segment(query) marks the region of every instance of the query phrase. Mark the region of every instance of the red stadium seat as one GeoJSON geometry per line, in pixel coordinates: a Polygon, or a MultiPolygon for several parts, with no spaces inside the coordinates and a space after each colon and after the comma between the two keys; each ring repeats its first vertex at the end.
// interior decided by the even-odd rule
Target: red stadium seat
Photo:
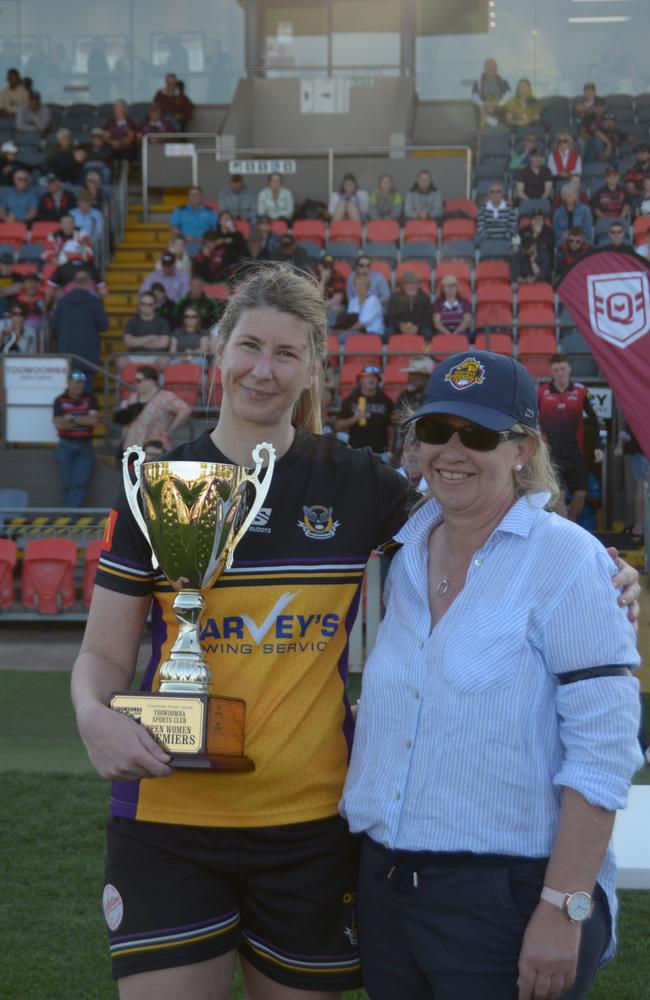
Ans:
{"type": "Polygon", "coordinates": [[[344,260],[335,260],[334,265],[334,271],[342,277],[347,281],[348,277],[352,272],[352,268],[349,262],[344,260]]]}
{"type": "Polygon", "coordinates": [[[444,214],[447,216],[452,213],[465,215],[468,219],[476,219],[478,213],[478,209],[475,203],[471,200],[467,199],[458,198],[456,199],[449,199],[444,202],[444,214]]]}
{"type": "Polygon", "coordinates": [[[342,365],[339,376],[339,386],[348,388],[357,385],[357,378],[363,365],[358,359],[353,361],[347,361],[342,365]]]}
{"type": "Polygon", "coordinates": [[[289,230],[288,222],[284,219],[277,219],[272,221],[271,225],[271,229],[273,233],[279,237],[284,236],[289,230]]]}
{"type": "Polygon", "coordinates": [[[476,267],[475,278],[477,289],[484,282],[498,283],[511,285],[511,269],[509,264],[505,261],[494,261],[488,260],[479,262],[476,267]]]}
{"type": "Polygon", "coordinates": [[[361,223],[354,220],[333,220],[330,225],[330,242],[338,242],[343,241],[356,243],[360,248],[362,241],[362,227],[361,223]]]}
{"type": "Polygon", "coordinates": [[[199,403],[203,379],[203,371],[201,365],[188,362],[183,362],[176,364],[172,363],[166,369],[164,375],[164,387],[174,393],[194,409],[199,403]]]}
{"type": "Polygon", "coordinates": [[[293,224],[293,236],[296,241],[304,240],[317,243],[322,247],[324,246],[326,234],[325,223],[321,220],[296,220],[293,224]]]}
{"type": "Polygon", "coordinates": [[[392,270],[390,265],[387,260],[373,259],[371,262],[370,270],[380,273],[386,280],[390,287],[392,279],[392,270]]]}
{"type": "MultiPolygon", "coordinates": [[[[125,362],[120,369],[119,374],[121,381],[127,384],[120,386],[120,400],[127,399],[135,389],[135,381],[137,370],[142,362],[125,362]]],[[[151,364],[155,365],[155,360],[152,360],[151,364]]]]}
{"type": "Polygon", "coordinates": [[[217,408],[221,405],[223,390],[222,386],[221,371],[217,365],[213,365],[210,370],[208,377],[207,400],[208,407],[217,408]]]}
{"type": "Polygon", "coordinates": [[[510,334],[494,332],[496,333],[479,334],[476,336],[474,345],[477,350],[484,350],[499,354],[513,356],[513,338],[510,334]]]}
{"type": "Polygon", "coordinates": [[[248,239],[250,232],[251,225],[249,221],[244,219],[235,219],[235,225],[236,229],[243,235],[245,239],[248,239]]]}
{"type": "Polygon", "coordinates": [[[549,359],[557,350],[557,346],[555,334],[549,330],[530,330],[519,335],[518,350],[518,360],[526,367],[530,374],[536,377],[548,375],[549,359]]]}
{"type": "Polygon", "coordinates": [[[445,276],[451,275],[457,278],[459,282],[459,291],[461,283],[469,289],[471,282],[471,270],[469,264],[465,261],[440,261],[436,267],[435,282],[436,291],[439,291],[442,280],[445,276]]]}
{"type": "Polygon", "coordinates": [[[382,337],[376,334],[365,334],[350,334],[345,339],[343,345],[344,361],[349,361],[353,355],[359,369],[365,365],[381,365],[383,346],[382,337]]]}
{"type": "Polygon", "coordinates": [[[410,271],[416,274],[419,280],[420,286],[427,294],[431,294],[431,287],[432,277],[430,264],[426,262],[415,260],[408,260],[399,264],[396,271],[396,284],[400,284],[404,273],[410,271]]]}
{"type": "Polygon", "coordinates": [[[442,231],[442,241],[443,243],[449,240],[473,240],[475,235],[475,222],[470,219],[448,219],[443,222],[442,231]]]}
{"type": "Polygon", "coordinates": [[[476,328],[478,332],[487,327],[504,327],[512,330],[513,322],[512,306],[504,303],[490,303],[478,308],[476,314],[476,328]]]}
{"type": "Polygon", "coordinates": [[[2,222],[0,225],[0,243],[7,243],[11,244],[17,249],[27,241],[29,233],[26,224],[22,222],[2,222]]]}
{"type": "Polygon", "coordinates": [[[555,328],[555,318],[553,306],[547,305],[531,305],[525,304],[519,308],[518,319],[518,324],[520,332],[527,327],[534,327],[538,328],[543,327],[550,329],[554,332],[555,328]]]}
{"type": "Polygon", "coordinates": [[[225,301],[229,298],[230,292],[229,286],[225,283],[217,282],[218,283],[206,284],[204,287],[205,294],[218,301],[225,301]]]}
{"type": "Polygon", "coordinates": [[[369,242],[399,243],[400,237],[400,227],[397,220],[387,220],[372,220],[367,223],[366,228],[366,241],[369,242]]]}
{"type": "Polygon", "coordinates": [[[410,219],[406,221],[404,228],[404,242],[427,241],[437,244],[438,236],[438,226],[435,220],[410,219]]]}
{"type": "Polygon", "coordinates": [[[486,306],[492,304],[502,304],[507,306],[512,310],[512,291],[509,284],[484,282],[477,289],[476,301],[477,307],[486,306]]]}
{"type": "Polygon", "coordinates": [[[46,239],[60,228],[60,224],[58,222],[36,221],[32,223],[31,234],[32,243],[44,242],[46,239]]]}
{"type": "Polygon", "coordinates": [[[328,358],[330,362],[334,367],[338,367],[341,350],[338,336],[334,334],[330,334],[328,337],[328,358]]]}
{"type": "Polygon", "coordinates": [[[650,229],[650,216],[639,216],[634,222],[633,229],[635,246],[636,245],[647,242],[648,236],[648,232],[650,229]]]}
{"type": "Polygon", "coordinates": [[[15,593],[14,574],[17,558],[17,543],[9,539],[0,539],[0,608],[6,608],[12,605],[15,599],[15,593]]]}
{"type": "Polygon", "coordinates": [[[387,355],[389,359],[389,363],[394,363],[397,361],[402,364],[407,364],[413,355],[420,355],[428,353],[428,347],[423,337],[418,334],[405,334],[397,333],[389,336],[387,346],[387,355]]]}
{"type": "Polygon", "coordinates": [[[382,387],[383,391],[395,402],[408,383],[408,372],[404,369],[408,366],[402,362],[391,361],[384,369],[382,387]]]}
{"type": "Polygon", "coordinates": [[[432,339],[430,347],[432,356],[436,361],[440,361],[450,355],[467,351],[468,349],[468,341],[466,336],[462,334],[437,334],[432,339]]]}
{"type": "Polygon", "coordinates": [[[519,310],[524,304],[549,305],[554,314],[555,302],[555,296],[553,288],[550,284],[544,283],[533,283],[531,284],[524,284],[519,287],[518,294],[519,310]]]}
{"type": "Polygon", "coordinates": [[[38,267],[33,263],[17,263],[12,265],[12,274],[18,274],[24,277],[29,274],[38,276],[39,274],[38,267]]]}
{"type": "Polygon", "coordinates": [[[84,604],[88,607],[90,604],[98,564],[103,545],[103,541],[100,539],[89,541],[87,546],[85,556],[82,589],[82,595],[84,604]]]}
{"type": "Polygon", "coordinates": [[[55,614],[73,605],[75,601],[74,570],[77,559],[76,544],[71,540],[59,538],[48,538],[28,542],[24,553],[22,579],[22,599],[25,606],[44,614],[55,614]]]}

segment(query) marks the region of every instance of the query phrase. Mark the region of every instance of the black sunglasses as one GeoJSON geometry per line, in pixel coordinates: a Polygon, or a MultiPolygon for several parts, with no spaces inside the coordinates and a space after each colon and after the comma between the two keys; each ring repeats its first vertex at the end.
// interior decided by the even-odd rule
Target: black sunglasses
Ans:
{"type": "Polygon", "coordinates": [[[415,422],[415,436],[420,442],[430,444],[446,444],[456,432],[462,445],[470,450],[485,452],[495,450],[501,442],[526,436],[524,434],[510,430],[497,431],[472,423],[457,427],[450,424],[434,416],[430,416],[421,418],[415,422]]]}

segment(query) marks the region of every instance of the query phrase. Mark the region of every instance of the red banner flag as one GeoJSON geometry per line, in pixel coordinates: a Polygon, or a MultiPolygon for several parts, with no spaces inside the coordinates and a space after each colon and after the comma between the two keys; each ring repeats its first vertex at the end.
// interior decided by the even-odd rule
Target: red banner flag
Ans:
{"type": "Polygon", "coordinates": [[[571,315],[613,391],[614,395],[646,456],[650,456],[650,262],[630,249],[606,248],[585,253],[556,282],[556,291],[571,315]]]}

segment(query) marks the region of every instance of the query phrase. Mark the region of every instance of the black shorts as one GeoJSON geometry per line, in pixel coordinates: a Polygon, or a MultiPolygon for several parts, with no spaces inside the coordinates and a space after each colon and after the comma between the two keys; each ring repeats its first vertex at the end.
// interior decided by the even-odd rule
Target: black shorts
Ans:
{"type": "Polygon", "coordinates": [[[586,461],[582,452],[577,450],[553,456],[554,460],[562,485],[572,493],[580,491],[587,492],[588,472],[586,461]]]}
{"type": "Polygon", "coordinates": [[[339,816],[322,820],[282,826],[240,829],[193,827],[110,818],[108,825],[108,853],[103,901],[109,936],[114,977],[190,964],[217,957],[235,949],[265,975],[281,984],[298,989],[342,991],[361,986],[354,903],[360,846],[339,816]]]}

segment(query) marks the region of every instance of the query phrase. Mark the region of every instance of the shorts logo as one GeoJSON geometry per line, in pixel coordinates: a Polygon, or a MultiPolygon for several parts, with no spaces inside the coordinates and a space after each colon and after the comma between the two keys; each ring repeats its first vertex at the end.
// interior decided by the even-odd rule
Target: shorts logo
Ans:
{"type": "Polygon", "coordinates": [[[486,378],[484,366],[474,358],[471,357],[466,359],[461,363],[451,368],[445,376],[445,382],[449,382],[456,390],[462,390],[474,385],[482,385],[486,378]]]}
{"type": "Polygon", "coordinates": [[[333,507],[327,508],[321,505],[315,505],[311,507],[303,506],[303,512],[304,516],[302,521],[298,521],[297,524],[308,538],[317,539],[328,539],[334,536],[340,523],[339,521],[333,521],[333,507]]]}
{"type": "Polygon", "coordinates": [[[588,277],[588,299],[590,323],[594,332],[599,338],[620,348],[625,349],[648,332],[650,325],[650,290],[647,274],[640,272],[623,272],[588,277]]]}
{"type": "Polygon", "coordinates": [[[121,896],[116,887],[109,883],[104,888],[102,898],[102,903],[105,919],[108,926],[111,931],[115,931],[120,925],[122,921],[124,913],[123,901],[121,896]]]}

